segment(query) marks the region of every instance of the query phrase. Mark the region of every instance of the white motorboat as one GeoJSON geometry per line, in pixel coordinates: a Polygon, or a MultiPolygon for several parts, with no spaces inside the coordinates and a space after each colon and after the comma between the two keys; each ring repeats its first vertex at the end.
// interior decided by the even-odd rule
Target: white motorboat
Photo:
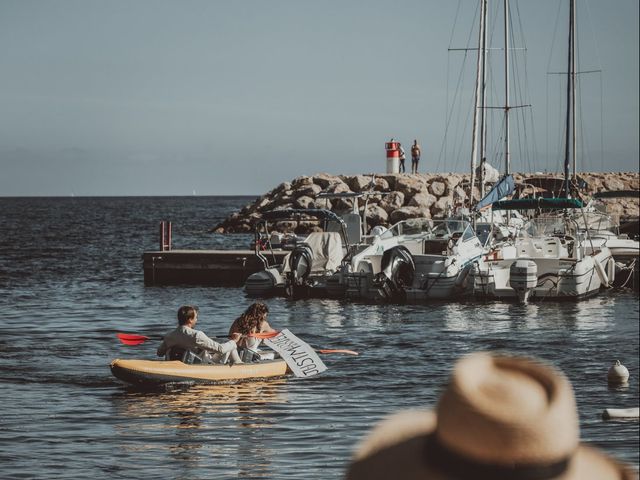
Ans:
{"type": "MultiPolygon", "coordinates": [[[[551,216],[547,217],[538,217],[526,223],[514,239],[485,254],[471,269],[467,285],[468,292],[479,297],[502,298],[517,298],[524,303],[531,299],[567,299],[578,300],[597,294],[601,287],[610,285],[615,277],[615,263],[608,247],[593,248],[586,235],[570,217],[551,216]]],[[[533,204],[550,206],[555,204],[556,209],[576,204],[580,201],[568,199],[528,199],[500,202],[503,207],[508,203],[514,208],[525,209],[533,204]]]]}
{"type": "Polygon", "coordinates": [[[245,283],[245,292],[251,296],[287,295],[291,297],[312,296],[325,296],[326,279],[337,270],[349,249],[347,227],[343,219],[330,211],[322,209],[287,209],[267,212],[263,214],[265,221],[261,228],[268,232],[268,220],[279,220],[303,217],[315,217],[324,223],[323,231],[310,233],[302,242],[295,243],[280,265],[268,266],[266,256],[269,251],[256,249],[256,255],[263,259],[266,268],[249,276],[245,283]]]}
{"type": "Polygon", "coordinates": [[[388,229],[381,228],[378,235],[370,236],[370,244],[346,257],[339,271],[335,273],[329,281],[336,285],[333,290],[336,295],[340,294],[350,298],[373,299],[383,299],[391,296],[396,284],[403,281],[401,277],[411,271],[413,263],[412,256],[423,252],[424,241],[432,236],[433,221],[426,218],[417,218],[400,221],[388,229]]]}
{"type": "Polygon", "coordinates": [[[422,240],[422,253],[410,255],[414,264],[411,268],[405,267],[405,273],[396,280],[392,276],[390,285],[397,291],[401,291],[407,301],[418,302],[433,299],[443,299],[450,298],[463,289],[467,274],[472,265],[481,258],[483,247],[469,222],[458,220],[444,220],[434,224],[431,236],[422,240]]]}

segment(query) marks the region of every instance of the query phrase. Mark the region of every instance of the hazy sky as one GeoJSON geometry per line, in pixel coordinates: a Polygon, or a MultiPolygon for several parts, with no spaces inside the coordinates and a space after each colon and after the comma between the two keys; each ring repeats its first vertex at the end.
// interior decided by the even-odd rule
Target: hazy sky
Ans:
{"type": "MultiPolygon", "coordinates": [[[[473,90],[474,52],[467,53],[467,67],[460,68],[465,54],[447,49],[475,46],[474,16],[478,5],[475,0],[352,0],[348,1],[264,0],[0,0],[0,196],[45,195],[192,195],[261,194],[287,179],[322,172],[349,174],[385,171],[384,142],[393,136],[408,147],[415,137],[424,145],[421,171],[468,171],[471,138],[469,118],[452,113],[458,83],[466,95],[473,90]]],[[[603,70],[582,76],[581,125],[584,170],[638,171],[638,0],[579,0],[580,70],[603,70]]],[[[526,68],[517,80],[528,85],[525,97],[532,123],[526,139],[534,146],[526,162],[514,148],[513,171],[557,170],[563,117],[560,78],[548,73],[565,70],[567,0],[512,0],[515,29],[522,29],[522,40],[513,46],[526,49],[526,68]]],[[[500,22],[492,17],[492,33],[498,49],[502,44],[500,22]]]]}

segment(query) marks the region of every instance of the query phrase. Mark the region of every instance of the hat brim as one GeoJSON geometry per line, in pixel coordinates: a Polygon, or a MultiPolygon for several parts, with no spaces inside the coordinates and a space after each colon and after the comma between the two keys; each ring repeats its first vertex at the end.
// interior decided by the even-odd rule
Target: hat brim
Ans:
{"type": "MultiPolygon", "coordinates": [[[[420,410],[409,410],[392,415],[375,427],[357,448],[346,476],[347,480],[369,480],[395,478],[403,478],[403,480],[422,480],[426,478],[430,480],[450,480],[450,476],[444,471],[436,469],[425,460],[425,449],[429,438],[435,433],[437,422],[435,412],[420,410]]],[[[566,471],[561,475],[548,480],[624,480],[638,478],[620,464],[596,450],[587,446],[581,445],[570,461],[566,471]]]]}

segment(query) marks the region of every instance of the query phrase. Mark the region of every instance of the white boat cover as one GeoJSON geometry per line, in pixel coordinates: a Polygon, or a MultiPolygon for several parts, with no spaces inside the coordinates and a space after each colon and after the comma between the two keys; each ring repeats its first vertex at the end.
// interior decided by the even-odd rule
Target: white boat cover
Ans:
{"type": "MultiPolygon", "coordinates": [[[[318,273],[325,272],[332,273],[338,268],[344,255],[343,247],[341,237],[338,232],[311,232],[304,241],[310,248],[313,253],[311,273],[318,273]]],[[[290,253],[283,261],[284,267],[284,272],[290,271],[289,260],[290,253]]]]}

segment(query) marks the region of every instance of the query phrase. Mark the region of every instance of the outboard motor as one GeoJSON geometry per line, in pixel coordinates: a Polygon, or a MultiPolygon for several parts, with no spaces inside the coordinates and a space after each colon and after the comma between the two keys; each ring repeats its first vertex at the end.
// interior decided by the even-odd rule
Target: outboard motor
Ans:
{"type": "Polygon", "coordinates": [[[531,291],[537,286],[537,265],[534,261],[528,260],[518,260],[510,265],[510,285],[516,292],[521,303],[526,304],[531,291]]]}
{"type": "Polygon", "coordinates": [[[311,272],[313,257],[313,253],[311,247],[303,242],[295,246],[290,255],[289,260],[289,264],[290,272],[287,273],[288,281],[286,287],[287,294],[290,296],[296,296],[300,287],[305,286],[307,278],[311,272]]]}
{"type": "Polygon", "coordinates": [[[382,291],[387,298],[394,299],[400,299],[404,294],[405,288],[413,284],[415,272],[415,264],[412,256],[408,249],[402,246],[398,246],[384,252],[381,262],[381,273],[378,274],[378,280],[382,285],[382,291]]]}

